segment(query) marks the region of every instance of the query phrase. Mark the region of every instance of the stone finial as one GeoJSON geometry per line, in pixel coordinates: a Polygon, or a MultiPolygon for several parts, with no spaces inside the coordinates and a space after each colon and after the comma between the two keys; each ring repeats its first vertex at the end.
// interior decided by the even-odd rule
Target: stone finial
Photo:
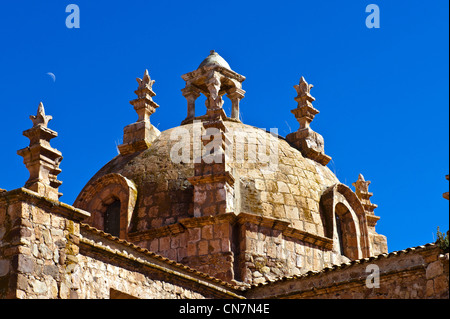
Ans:
{"type": "MultiPolygon", "coordinates": [[[[449,192],[444,192],[443,195],[444,198],[448,200],[449,200],[449,192]]],[[[449,175],[446,175],[445,177],[448,181],[449,179],[449,175]]]]}
{"type": "Polygon", "coordinates": [[[365,181],[364,176],[361,174],[359,174],[357,181],[351,184],[354,186],[357,193],[368,193],[368,188],[371,182],[369,181],[365,181]]]}
{"type": "Polygon", "coordinates": [[[225,60],[215,51],[211,50],[209,56],[199,65],[198,69],[189,73],[182,75],[182,77],[186,82],[186,87],[182,89],[183,95],[187,100],[188,104],[188,113],[186,118],[181,124],[193,123],[194,119],[202,120],[207,118],[214,117],[217,112],[223,113],[223,119],[239,121],[239,102],[244,96],[245,92],[242,88],[242,83],[246,78],[233,71],[225,60]],[[207,114],[195,118],[195,101],[201,94],[204,94],[207,98],[206,102],[207,114]],[[222,108],[224,102],[222,98],[226,93],[232,103],[232,111],[231,118],[227,117],[222,108]]]}
{"type": "Polygon", "coordinates": [[[31,119],[33,123],[33,127],[37,126],[38,125],[42,125],[45,127],[49,126],[48,125],[48,123],[52,118],[53,117],[45,114],[45,110],[42,102],[41,101],[38,107],[37,114],[36,116],[31,115],[30,118],[31,119]]]}
{"type": "MultiPolygon", "coordinates": [[[[155,96],[156,94],[152,91],[152,87],[155,82],[155,80],[151,80],[150,75],[149,77],[148,69],[146,69],[144,73],[143,79],[137,78],[136,79],[139,85],[138,88],[137,92],[142,92],[146,91],[151,92],[151,96],[155,96]]],[[[142,97],[137,93],[135,94],[138,94],[138,97],[142,97]]]]}
{"type": "Polygon", "coordinates": [[[155,112],[159,105],[152,100],[152,97],[156,95],[153,91],[152,87],[156,80],[151,80],[147,68],[144,74],[143,79],[137,78],[136,79],[139,85],[135,93],[137,95],[137,99],[130,101],[130,104],[132,104],[138,115],[138,121],[150,121],[150,116],[155,112]]]}
{"type": "Polygon", "coordinates": [[[59,134],[47,127],[49,121],[53,118],[45,114],[44,106],[41,101],[39,105],[36,116],[29,116],[33,123],[33,127],[23,132],[23,135],[30,139],[30,145],[23,149],[17,151],[17,154],[24,158],[24,163],[29,171],[30,176],[25,185],[26,188],[36,192],[41,195],[57,201],[61,194],[58,189],[62,182],[58,180],[56,176],[62,171],[58,168],[63,157],[61,153],[50,146],[50,140],[59,134]]]}
{"type": "Polygon", "coordinates": [[[298,94],[295,99],[298,104],[297,108],[291,111],[297,119],[300,125],[300,129],[307,128],[314,118],[314,116],[320,112],[312,106],[312,102],[316,100],[312,95],[311,97],[310,91],[313,85],[307,83],[303,76],[302,76],[298,85],[293,85],[298,94]]]}
{"type": "Polygon", "coordinates": [[[291,110],[299,123],[299,128],[297,132],[290,133],[286,136],[286,140],[289,142],[302,153],[302,155],[315,161],[323,165],[327,165],[332,158],[324,153],[324,141],[322,136],[311,129],[310,124],[319,111],[313,107],[312,102],[316,100],[310,93],[311,89],[313,85],[307,83],[302,75],[298,85],[294,85],[298,95],[295,99],[297,102],[297,108],[291,110]]]}
{"type": "MultiPolygon", "coordinates": [[[[295,85],[294,88],[296,89],[299,96],[308,95],[310,94],[310,91],[313,86],[312,84],[308,84],[302,75],[300,80],[299,85],[295,85]]],[[[315,99],[311,97],[313,100],[314,101],[315,99]]]]}
{"type": "Polygon", "coordinates": [[[130,101],[138,115],[138,121],[125,127],[124,130],[123,144],[118,146],[121,155],[125,155],[135,153],[135,152],[147,149],[156,138],[160,135],[160,131],[150,123],[150,116],[155,112],[159,105],[153,101],[152,97],[156,95],[153,91],[152,87],[156,80],[151,80],[147,69],[146,68],[143,78],[137,78],[138,88],[135,92],[137,98],[131,101],[130,101]]]}
{"type": "Polygon", "coordinates": [[[355,188],[355,192],[357,196],[360,200],[362,204],[368,218],[368,222],[369,226],[375,226],[377,221],[379,220],[379,217],[374,215],[374,211],[378,206],[370,202],[370,197],[372,197],[374,193],[369,192],[369,186],[371,182],[365,180],[362,174],[359,174],[358,180],[352,184],[355,188]]]}

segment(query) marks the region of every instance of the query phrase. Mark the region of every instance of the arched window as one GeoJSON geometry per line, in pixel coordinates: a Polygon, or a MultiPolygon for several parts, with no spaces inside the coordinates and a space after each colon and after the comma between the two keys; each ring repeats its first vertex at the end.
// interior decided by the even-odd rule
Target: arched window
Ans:
{"type": "Polygon", "coordinates": [[[356,228],[355,222],[348,208],[342,203],[338,203],[335,208],[336,232],[338,237],[337,240],[339,241],[340,253],[345,256],[352,260],[359,258],[358,247],[358,236],[356,228]]]}
{"type": "Polygon", "coordinates": [[[333,250],[338,253],[352,260],[363,258],[371,256],[371,250],[368,233],[366,214],[360,201],[356,195],[348,186],[341,184],[335,184],[324,191],[321,197],[320,202],[321,217],[323,222],[325,236],[333,240],[333,250]]]}
{"type": "Polygon", "coordinates": [[[116,199],[115,201],[108,206],[105,212],[104,217],[104,228],[105,232],[112,234],[114,236],[119,237],[120,233],[120,213],[121,203],[120,201],[116,199]]]}
{"type": "Polygon", "coordinates": [[[94,181],[87,184],[80,193],[74,204],[75,207],[91,212],[91,216],[83,221],[86,223],[98,229],[102,230],[120,238],[125,239],[130,226],[132,216],[137,198],[137,190],[134,182],[117,173],[110,173],[99,178],[94,181]]]}
{"type": "Polygon", "coordinates": [[[343,238],[341,221],[338,215],[336,214],[335,216],[337,232],[338,239],[340,252],[343,256],[344,248],[344,243],[343,238]]]}

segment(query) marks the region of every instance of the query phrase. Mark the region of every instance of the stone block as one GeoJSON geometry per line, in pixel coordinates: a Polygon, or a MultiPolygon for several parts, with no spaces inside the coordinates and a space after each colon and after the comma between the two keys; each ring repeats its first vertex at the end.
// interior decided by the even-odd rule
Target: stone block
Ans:
{"type": "Polygon", "coordinates": [[[221,243],[220,239],[209,240],[209,248],[208,246],[209,253],[217,253],[221,251],[221,243]]]}
{"type": "Polygon", "coordinates": [[[206,225],[201,228],[202,239],[204,239],[209,240],[213,238],[213,225],[206,225]]]}
{"type": "Polygon", "coordinates": [[[281,193],[290,193],[288,185],[284,182],[279,181],[277,182],[278,192],[281,193]]]}
{"type": "Polygon", "coordinates": [[[224,239],[229,238],[230,234],[230,225],[227,223],[221,223],[219,224],[215,224],[214,227],[213,237],[216,238],[220,239],[224,239]]]}
{"type": "Polygon", "coordinates": [[[26,256],[22,255],[18,255],[17,258],[17,271],[23,273],[33,274],[35,270],[35,261],[33,258],[26,256]]]}
{"type": "Polygon", "coordinates": [[[426,277],[427,279],[431,279],[442,274],[443,273],[443,269],[442,264],[440,261],[436,261],[429,264],[426,269],[426,277]]]}
{"type": "Polygon", "coordinates": [[[170,237],[161,237],[159,240],[159,251],[165,251],[170,249],[170,237]]]}
{"type": "Polygon", "coordinates": [[[192,242],[187,244],[187,255],[188,257],[192,256],[196,256],[198,253],[197,246],[197,242],[192,242]]]}
{"type": "Polygon", "coordinates": [[[196,242],[200,240],[201,238],[201,228],[197,228],[199,227],[195,228],[189,228],[187,231],[187,237],[188,243],[192,242],[196,242]]]}
{"type": "Polygon", "coordinates": [[[9,273],[10,269],[10,264],[9,260],[0,260],[0,277],[6,276],[9,273]]]}
{"type": "Polygon", "coordinates": [[[231,246],[232,248],[231,241],[229,239],[225,238],[221,239],[220,238],[221,244],[221,248],[222,252],[227,252],[231,251],[231,246]]]}
{"type": "Polygon", "coordinates": [[[198,255],[207,255],[209,252],[209,245],[207,240],[201,240],[203,241],[199,241],[197,245],[198,249],[198,255]]]}
{"type": "Polygon", "coordinates": [[[436,298],[441,295],[446,293],[448,299],[449,284],[449,280],[448,276],[443,275],[439,275],[441,276],[438,276],[433,279],[435,296],[436,298]]]}

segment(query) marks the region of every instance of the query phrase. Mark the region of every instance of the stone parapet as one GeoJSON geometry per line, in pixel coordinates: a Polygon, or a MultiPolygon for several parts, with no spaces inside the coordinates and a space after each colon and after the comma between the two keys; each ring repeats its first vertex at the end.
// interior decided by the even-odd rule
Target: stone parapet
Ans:
{"type": "Polygon", "coordinates": [[[72,276],[78,260],[79,246],[79,222],[89,216],[89,213],[60,202],[47,198],[25,188],[21,188],[0,194],[0,269],[0,297],[7,298],[77,298],[77,288],[73,285],[72,276]]]}
{"type": "Polygon", "coordinates": [[[211,276],[173,261],[87,225],[79,223],[90,214],[66,204],[46,198],[24,188],[0,193],[0,298],[38,299],[115,298],[243,298],[240,289],[211,276]]]}
{"type": "Polygon", "coordinates": [[[86,295],[81,298],[108,298],[111,286],[137,298],[187,298],[192,299],[215,298],[226,299],[243,298],[241,290],[237,287],[185,265],[157,254],[146,249],[115,237],[87,225],[83,224],[81,228],[80,250],[81,254],[80,263],[83,273],[90,273],[94,276],[111,276],[111,285],[107,285],[105,280],[100,280],[93,283],[86,281],[81,283],[82,289],[86,295]],[[115,260],[115,265],[111,265],[106,261],[110,270],[107,274],[97,271],[102,267],[103,259],[110,260],[115,260]],[[92,267],[97,263],[99,267],[92,267]],[[148,279],[143,281],[143,277],[148,279]]]}
{"type": "Polygon", "coordinates": [[[266,298],[289,299],[417,299],[449,299],[448,280],[448,254],[443,255],[438,247],[434,244],[426,245],[353,261],[325,268],[319,271],[313,271],[297,276],[292,276],[266,283],[253,285],[246,293],[246,297],[252,299],[266,298]]]}

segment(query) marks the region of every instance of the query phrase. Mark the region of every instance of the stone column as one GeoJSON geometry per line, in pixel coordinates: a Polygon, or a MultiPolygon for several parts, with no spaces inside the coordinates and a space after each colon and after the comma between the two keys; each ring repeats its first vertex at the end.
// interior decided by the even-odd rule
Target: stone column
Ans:
{"type": "Polygon", "coordinates": [[[211,110],[218,109],[222,108],[223,104],[223,102],[222,97],[220,93],[221,85],[221,77],[219,73],[214,71],[209,75],[208,81],[207,79],[206,83],[209,94],[208,95],[208,99],[209,103],[207,103],[208,112],[211,110]]]}
{"type": "Polygon", "coordinates": [[[238,120],[240,120],[239,117],[239,106],[240,100],[244,97],[245,91],[237,87],[233,87],[235,88],[230,89],[228,93],[227,94],[228,98],[231,100],[232,104],[231,118],[238,120]]]}
{"type": "Polygon", "coordinates": [[[204,151],[200,161],[196,160],[194,166],[194,176],[187,179],[194,186],[194,217],[219,215],[234,211],[234,180],[227,163],[227,151],[229,147],[232,147],[231,142],[226,134],[227,130],[221,117],[217,117],[203,122],[204,130],[204,134],[202,140],[204,151]]]}
{"type": "Polygon", "coordinates": [[[227,136],[227,129],[224,122],[224,114],[223,109],[213,109],[208,112],[203,124],[203,133],[201,137],[203,148],[201,159],[194,162],[194,175],[187,180],[194,186],[193,195],[193,202],[194,218],[186,220],[187,224],[190,220],[196,227],[187,230],[187,255],[182,261],[194,268],[208,273],[218,278],[230,282],[235,278],[234,269],[235,251],[233,247],[233,225],[235,214],[235,180],[228,164],[228,150],[232,147],[231,142],[227,136]]]}
{"type": "Polygon", "coordinates": [[[186,98],[187,102],[187,116],[185,120],[182,122],[186,122],[192,120],[195,116],[195,103],[196,99],[200,96],[200,91],[192,86],[193,85],[190,85],[181,90],[182,91],[182,95],[186,98]]]}
{"type": "Polygon", "coordinates": [[[63,157],[61,153],[50,146],[50,140],[58,135],[55,131],[51,130],[47,126],[52,117],[45,114],[44,106],[41,101],[39,105],[36,116],[29,116],[33,123],[33,127],[23,132],[23,135],[30,139],[30,145],[23,149],[17,151],[17,154],[24,158],[24,163],[29,171],[30,176],[24,187],[53,200],[58,200],[62,194],[58,189],[62,182],[58,180],[56,176],[62,171],[58,168],[63,157]]]}

